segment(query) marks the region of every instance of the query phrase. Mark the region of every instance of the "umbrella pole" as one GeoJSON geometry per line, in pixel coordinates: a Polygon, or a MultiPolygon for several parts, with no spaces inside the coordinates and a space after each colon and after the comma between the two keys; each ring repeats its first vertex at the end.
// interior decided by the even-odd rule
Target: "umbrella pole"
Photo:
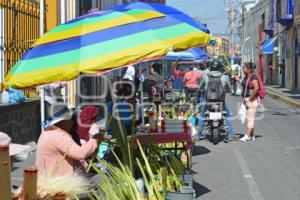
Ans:
{"type": "Polygon", "coordinates": [[[165,75],[164,64],[165,64],[164,60],[161,60],[162,71],[163,75],[163,97],[161,98],[165,98],[165,75]]]}
{"type": "Polygon", "coordinates": [[[141,110],[142,123],[143,127],[145,124],[144,111],[144,107],[143,103],[144,105],[143,98],[143,81],[144,81],[142,77],[143,76],[142,73],[142,68],[140,63],[139,68],[140,66],[140,77],[139,75],[140,79],[140,86],[139,84],[141,93],[140,98],[140,108],[142,111],[141,110]]]}
{"type": "MultiPolygon", "coordinates": [[[[61,6],[60,13],[60,24],[64,24],[66,21],[66,4],[65,0],[60,0],[60,8],[61,6]]],[[[63,101],[66,104],[68,104],[68,97],[67,99],[68,91],[68,85],[70,85],[70,83],[66,84],[65,85],[61,90],[63,101]]],[[[69,104],[68,106],[70,106],[69,104]]]]}
{"type": "MultiPolygon", "coordinates": [[[[40,104],[41,120],[42,124],[41,122],[41,131],[45,130],[44,129],[43,122],[44,124],[45,118],[45,93],[43,85],[40,89],[40,104]]],[[[40,0],[39,8],[40,10],[40,35],[41,37],[44,33],[44,0],[40,0]]]]}

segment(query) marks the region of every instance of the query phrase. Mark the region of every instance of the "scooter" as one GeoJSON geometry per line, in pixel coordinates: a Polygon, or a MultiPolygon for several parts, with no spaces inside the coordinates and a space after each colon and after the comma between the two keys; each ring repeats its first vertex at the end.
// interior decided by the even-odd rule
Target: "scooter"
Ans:
{"type": "Polygon", "coordinates": [[[215,145],[225,138],[226,134],[228,128],[224,122],[225,120],[226,113],[224,110],[224,102],[206,102],[205,107],[206,105],[205,119],[206,117],[206,124],[204,132],[206,132],[208,137],[209,141],[215,145]]]}

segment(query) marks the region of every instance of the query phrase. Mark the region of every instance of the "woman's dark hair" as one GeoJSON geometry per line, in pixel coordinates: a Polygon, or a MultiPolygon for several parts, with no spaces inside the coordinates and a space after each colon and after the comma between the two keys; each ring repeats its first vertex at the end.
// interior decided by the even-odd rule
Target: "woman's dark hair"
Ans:
{"type": "Polygon", "coordinates": [[[154,63],[153,65],[152,63],[152,68],[155,70],[153,71],[159,74],[162,72],[160,71],[162,67],[163,66],[159,63],[154,63]]]}
{"type": "Polygon", "coordinates": [[[75,114],[74,113],[72,117],[73,125],[73,126],[70,133],[72,138],[74,142],[80,146],[81,146],[80,138],[78,133],[77,132],[78,123],[77,122],[77,115],[75,114]]]}
{"type": "Polygon", "coordinates": [[[252,70],[256,69],[256,65],[252,62],[247,62],[243,64],[245,65],[244,66],[248,69],[254,71],[252,70]]]}

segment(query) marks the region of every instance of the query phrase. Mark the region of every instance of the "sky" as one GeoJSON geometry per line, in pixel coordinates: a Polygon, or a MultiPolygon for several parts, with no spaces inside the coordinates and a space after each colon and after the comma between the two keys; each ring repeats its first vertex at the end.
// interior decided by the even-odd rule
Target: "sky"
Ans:
{"type": "Polygon", "coordinates": [[[166,0],[166,4],[175,8],[191,16],[191,17],[199,19],[201,22],[208,25],[208,27],[212,34],[222,34],[229,30],[228,27],[228,18],[226,8],[224,1],[225,0],[166,0]]]}

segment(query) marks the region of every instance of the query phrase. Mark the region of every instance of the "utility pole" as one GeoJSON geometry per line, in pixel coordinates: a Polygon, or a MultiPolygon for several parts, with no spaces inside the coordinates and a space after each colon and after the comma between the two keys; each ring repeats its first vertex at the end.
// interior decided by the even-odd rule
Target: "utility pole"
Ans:
{"type": "Polygon", "coordinates": [[[229,16],[230,32],[230,45],[231,43],[230,48],[231,64],[233,64],[233,59],[235,55],[234,48],[233,48],[235,43],[234,38],[234,24],[236,17],[236,13],[237,13],[235,9],[234,8],[230,8],[228,12],[229,16]]]}
{"type": "Polygon", "coordinates": [[[242,21],[241,19],[242,25],[242,44],[241,42],[242,48],[242,63],[245,62],[245,9],[244,0],[241,0],[242,14],[242,21]]]}

